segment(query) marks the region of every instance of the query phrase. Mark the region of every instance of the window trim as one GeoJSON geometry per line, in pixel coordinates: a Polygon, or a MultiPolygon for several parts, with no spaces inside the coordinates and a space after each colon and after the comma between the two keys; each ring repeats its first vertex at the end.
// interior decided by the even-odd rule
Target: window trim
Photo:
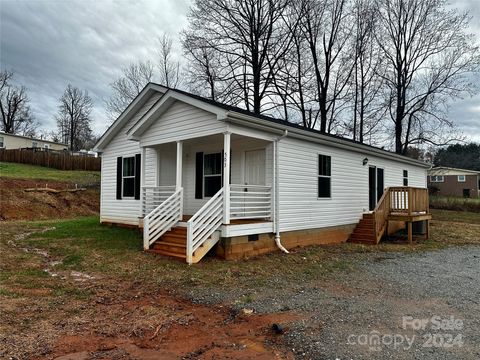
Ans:
{"type": "Polygon", "coordinates": [[[463,183],[466,182],[466,175],[457,175],[457,182],[463,183]],[[463,177],[463,180],[460,180],[460,177],[463,177]]]}
{"type": "Polygon", "coordinates": [[[444,181],[444,175],[430,175],[430,182],[435,183],[445,182],[444,181]],[[435,177],[435,181],[434,179],[435,177]],[[441,177],[441,181],[440,179],[441,177]]]}
{"type": "Polygon", "coordinates": [[[223,186],[223,155],[224,157],[223,151],[213,151],[211,152],[204,152],[203,155],[202,179],[202,183],[203,199],[208,199],[212,198],[215,194],[211,196],[207,196],[206,194],[205,183],[205,178],[208,177],[216,177],[220,176],[221,189],[223,186]],[[206,165],[205,157],[208,155],[213,155],[216,154],[220,154],[220,174],[210,174],[206,175],[205,172],[205,163],[206,165]]]}
{"type": "Polygon", "coordinates": [[[408,170],[404,169],[403,172],[403,186],[409,186],[409,175],[408,170]]]}
{"type": "Polygon", "coordinates": [[[32,141],[32,148],[36,148],[34,149],[38,148],[38,142],[36,141],[32,141]]]}
{"type": "Polygon", "coordinates": [[[332,198],[332,156],[327,154],[318,152],[317,154],[316,152],[316,164],[317,162],[316,171],[316,186],[317,200],[331,200],[332,198]],[[320,176],[322,178],[328,178],[330,179],[329,188],[329,196],[320,197],[318,191],[319,184],[319,180],[320,176]],[[319,156],[323,156],[331,158],[330,159],[330,175],[320,175],[320,160],[319,156]]]}
{"type": "Polygon", "coordinates": [[[122,193],[122,199],[135,199],[135,180],[136,176],[135,171],[136,166],[135,161],[136,163],[135,155],[131,156],[122,157],[122,190],[121,195],[122,193]],[[124,190],[125,190],[124,183],[124,179],[126,179],[127,178],[133,178],[134,180],[134,189],[133,194],[134,195],[130,196],[125,195],[124,190]],[[133,158],[133,175],[131,176],[126,176],[124,175],[125,165],[125,159],[130,159],[128,158],[133,158]]]}

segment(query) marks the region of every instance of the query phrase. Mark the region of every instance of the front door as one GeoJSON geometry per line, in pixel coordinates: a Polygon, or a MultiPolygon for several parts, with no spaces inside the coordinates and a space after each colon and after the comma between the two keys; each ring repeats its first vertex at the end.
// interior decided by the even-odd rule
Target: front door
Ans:
{"type": "Polygon", "coordinates": [[[246,185],[265,185],[265,166],[266,164],[265,149],[259,149],[261,150],[245,151],[245,166],[244,181],[246,185]]]}
{"type": "Polygon", "coordinates": [[[369,169],[369,210],[372,211],[375,209],[377,203],[383,195],[384,189],[384,169],[375,167],[376,166],[370,166],[369,169]]]}

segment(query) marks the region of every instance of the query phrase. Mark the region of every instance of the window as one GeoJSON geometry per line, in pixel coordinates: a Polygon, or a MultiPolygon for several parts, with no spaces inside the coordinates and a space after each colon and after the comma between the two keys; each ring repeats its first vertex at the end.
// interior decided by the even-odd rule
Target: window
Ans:
{"type": "Polygon", "coordinates": [[[331,198],[331,157],[329,156],[319,154],[318,157],[318,198],[331,198]]]}
{"type": "Polygon", "coordinates": [[[221,189],[222,185],[222,153],[214,153],[210,154],[204,154],[204,173],[203,171],[204,178],[204,197],[211,197],[217,193],[221,189]]]}
{"type": "Polygon", "coordinates": [[[50,145],[48,144],[44,144],[44,149],[48,149],[47,150],[50,148],[50,145]]]}
{"type": "Polygon", "coordinates": [[[458,175],[457,178],[458,182],[464,182],[466,181],[465,176],[466,175],[458,175]]]}
{"type": "Polygon", "coordinates": [[[3,148],[4,146],[4,137],[2,136],[0,136],[0,148],[3,148]]]}
{"type": "Polygon", "coordinates": [[[35,141],[33,141],[32,144],[32,148],[37,148],[38,147],[38,143],[35,141]]]}
{"type": "Polygon", "coordinates": [[[122,170],[123,168],[122,181],[122,191],[123,197],[134,197],[135,193],[135,157],[124,157],[123,160],[123,165],[122,170]]]}
{"type": "Polygon", "coordinates": [[[444,176],[442,175],[433,175],[431,176],[430,177],[430,181],[433,182],[444,182],[444,176]]]}
{"type": "Polygon", "coordinates": [[[403,170],[403,186],[408,186],[408,170],[403,170]]]}

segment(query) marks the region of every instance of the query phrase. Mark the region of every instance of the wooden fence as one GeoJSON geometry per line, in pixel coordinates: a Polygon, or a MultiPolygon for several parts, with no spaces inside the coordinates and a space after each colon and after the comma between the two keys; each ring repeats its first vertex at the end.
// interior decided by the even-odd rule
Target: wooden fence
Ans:
{"type": "Polygon", "coordinates": [[[96,158],[90,155],[73,155],[67,151],[59,151],[30,148],[24,148],[22,149],[0,149],[0,161],[28,164],[48,167],[63,170],[75,170],[96,171],[100,171],[101,167],[101,158],[96,158]]]}

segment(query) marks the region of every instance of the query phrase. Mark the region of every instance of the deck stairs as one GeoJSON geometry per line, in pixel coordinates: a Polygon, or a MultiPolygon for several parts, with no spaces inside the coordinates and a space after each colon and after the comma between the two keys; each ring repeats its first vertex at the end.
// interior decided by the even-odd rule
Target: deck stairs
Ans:
{"type": "MultiPolygon", "coordinates": [[[[185,222],[180,222],[175,226],[173,227],[152,244],[148,252],[151,252],[165,256],[175,258],[182,261],[186,261],[187,255],[187,226],[185,222]]],[[[192,255],[192,263],[198,263],[220,239],[220,231],[215,231],[208,239],[201,244],[199,248],[194,251],[192,255]]]]}
{"type": "Polygon", "coordinates": [[[378,243],[376,234],[375,235],[374,217],[373,213],[364,213],[362,217],[359,222],[350,236],[349,242],[357,243],[361,244],[370,245],[374,245],[378,243]]]}

